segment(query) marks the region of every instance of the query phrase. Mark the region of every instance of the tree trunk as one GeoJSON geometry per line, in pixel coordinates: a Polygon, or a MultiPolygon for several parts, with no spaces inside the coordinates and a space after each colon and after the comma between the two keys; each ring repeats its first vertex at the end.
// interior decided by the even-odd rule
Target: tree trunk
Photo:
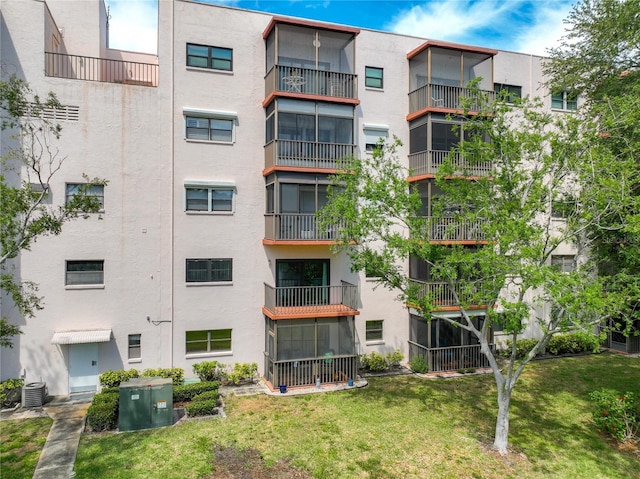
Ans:
{"type": "Polygon", "coordinates": [[[507,383],[498,388],[498,414],[496,422],[495,435],[493,449],[503,455],[507,454],[509,426],[509,409],[512,389],[507,386],[507,383]]]}

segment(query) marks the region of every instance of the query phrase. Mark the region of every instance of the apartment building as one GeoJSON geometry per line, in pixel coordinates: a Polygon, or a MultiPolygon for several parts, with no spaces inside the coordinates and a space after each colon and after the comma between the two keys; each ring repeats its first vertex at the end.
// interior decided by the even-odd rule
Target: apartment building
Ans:
{"type": "MultiPolygon", "coordinates": [[[[380,137],[402,139],[401,158],[413,169],[427,217],[435,194],[435,169],[457,138],[455,125],[446,115],[458,109],[468,80],[480,77],[483,90],[508,89],[513,95],[546,97],[550,108],[575,109],[570,98],[549,95],[541,86],[541,57],[312,21],[183,0],[159,2],[158,56],[108,49],[108,16],[102,1],[2,0],[2,73],[21,76],[38,92],[55,91],[66,113],[55,112],[64,130],[58,146],[67,159],[50,186],[52,204],[61,204],[85,181],[83,174],[109,181],[93,193],[103,198],[103,213],[66,225],[61,236],[41,239],[14,264],[21,278],[38,282],[46,308],[26,322],[5,297],[1,313],[22,327],[24,334],[14,339],[14,349],[2,349],[2,378],[23,376],[28,381],[45,381],[51,395],[96,390],[100,373],[111,369],[182,367],[189,377],[194,363],[212,359],[223,363],[256,362],[269,385],[305,386],[354,378],[359,353],[401,350],[408,357],[411,347],[428,349],[443,345],[476,347],[471,339],[436,321],[430,325],[362,272],[352,272],[347,257],[331,250],[333,231],[320,228],[314,214],[326,203],[329,177],[342,157],[368,155],[380,137]]],[[[430,240],[472,245],[478,241],[472,225],[461,225],[454,237],[443,237],[446,225],[430,232],[430,240]]],[[[407,266],[412,278],[434,288],[423,265],[411,260],[407,266]]],[[[13,145],[7,132],[3,133],[3,150],[13,145]]]]}

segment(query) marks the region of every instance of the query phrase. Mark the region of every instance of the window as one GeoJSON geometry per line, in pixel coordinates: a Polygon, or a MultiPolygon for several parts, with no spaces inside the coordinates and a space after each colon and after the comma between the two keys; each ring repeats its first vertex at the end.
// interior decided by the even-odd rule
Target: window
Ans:
{"type": "Polygon", "coordinates": [[[232,349],[232,329],[219,329],[217,330],[186,331],[186,354],[203,353],[230,352],[232,349]]]}
{"type": "Polygon", "coordinates": [[[552,105],[551,105],[553,109],[571,110],[573,111],[577,110],[577,94],[564,91],[557,92],[552,92],[552,105]]]}
{"type": "Polygon", "coordinates": [[[365,67],[365,86],[375,88],[383,88],[383,69],[375,67],[365,67]]]}
{"type": "Polygon", "coordinates": [[[204,68],[227,71],[232,71],[233,63],[233,50],[228,48],[191,44],[187,44],[187,66],[204,68]]]}
{"type": "Polygon", "coordinates": [[[557,268],[562,272],[567,273],[571,272],[575,270],[575,255],[552,255],[551,260],[551,265],[557,268]]]}
{"type": "Polygon", "coordinates": [[[128,336],[128,360],[137,359],[141,359],[141,334],[132,334],[128,336]]]}
{"type": "Polygon", "coordinates": [[[235,185],[228,183],[211,184],[195,182],[192,184],[185,185],[185,210],[192,212],[225,213],[233,212],[235,209],[235,185]]]}
{"type": "Polygon", "coordinates": [[[99,202],[101,212],[104,208],[104,185],[97,185],[85,183],[66,183],[66,196],[65,200],[68,205],[76,195],[83,195],[96,198],[99,202]]]}
{"type": "Polygon", "coordinates": [[[68,260],[66,263],[66,272],[65,285],[100,285],[104,284],[104,260],[68,260]]]}
{"type": "Polygon", "coordinates": [[[499,83],[494,83],[494,91],[499,94],[499,93],[504,92],[501,94],[505,95],[505,99],[509,102],[513,102],[518,99],[522,98],[522,87],[520,86],[511,85],[499,83]]]}
{"type": "Polygon", "coordinates": [[[217,282],[232,282],[232,259],[186,259],[186,283],[217,282]]]}
{"type": "Polygon", "coordinates": [[[365,143],[365,152],[371,153],[378,147],[384,143],[388,137],[388,126],[384,125],[369,125],[365,124],[363,129],[364,133],[365,143]]]}
{"type": "Polygon", "coordinates": [[[373,341],[383,341],[383,320],[374,320],[372,321],[366,321],[366,342],[373,341]]]}
{"type": "Polygon", "coordinates": [[[234,122],[232,119],[218,118],[208,118],[194,117],[186,116],[186,138],[190,139],[231,143],[234,141],[234,122]]]}

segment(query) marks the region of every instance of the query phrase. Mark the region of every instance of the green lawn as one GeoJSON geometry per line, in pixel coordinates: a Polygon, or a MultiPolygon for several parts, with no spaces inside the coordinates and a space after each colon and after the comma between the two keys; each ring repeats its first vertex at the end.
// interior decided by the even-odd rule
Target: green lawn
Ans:
{"type": "Polygon", "coordinates": [[[505,459],[489,451],[495,420],[495,387],[492,374],[445,380],[428,380],[412,376],[372,378],[367,388],[333,393],[288,397],[271,396],[231,397],[226,400],[228,418],[189,422],[176,427],[135,433],[88,435],[82,436],[76,464],[77,478],[199,478],[209,476],[214,469],[212,449],[216,445],[258,449],[269,465],[282,458],[320,478],[623,478],[640,478],[640,456],[634,451],[621,451],[596,431],[591,421],[590,391],[604,387],[640,394],[640,359],[608,354],[539,361],[528,366],[515,391],[512,404],[510,442],[515,452],[505,459]]]}
{"type": "Polygon", "coordinates": [[[45,443],[50,428],[53,421],[49,418],[34,418],[30,419],[6,420],[0,421],[0,478],[5,479],[23,479],[32,477],[42,448],[45,443]]]}

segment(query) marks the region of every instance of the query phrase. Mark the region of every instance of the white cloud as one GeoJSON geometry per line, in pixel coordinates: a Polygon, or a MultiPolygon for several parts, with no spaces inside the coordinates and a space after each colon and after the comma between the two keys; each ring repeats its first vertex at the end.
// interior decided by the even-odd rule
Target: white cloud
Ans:
{"type": "Polygon", "coordinates": [[[558,2],[552,6],[546,5],[535,12],[534,22],[515,36],[514,49],[517,51],[535,54],[543,56],[548,54],[547,49],[558,46],[561,38],[565,33],[566,25],[562,22],[568,16],[573,4],[558,2]]]}
{"type": "Polygon", "coordinates": [[[109,44],[111,48],[157,54],[157,34],[158,0],[107,0],[110,15],[109,28],[109,44]]]}

